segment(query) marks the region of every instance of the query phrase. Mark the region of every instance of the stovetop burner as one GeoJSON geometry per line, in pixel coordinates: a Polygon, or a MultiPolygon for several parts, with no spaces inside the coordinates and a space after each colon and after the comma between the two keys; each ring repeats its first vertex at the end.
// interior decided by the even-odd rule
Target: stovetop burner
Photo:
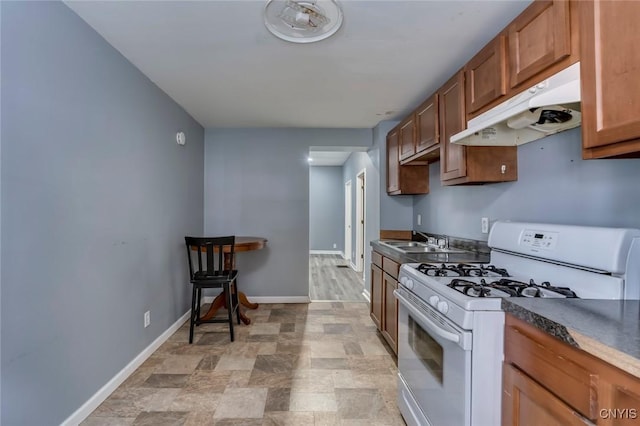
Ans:
{"type": "Polygon", "coordinates": [[[417,270],[429,276],[438,277],[508,277],[509,275],[506,269],[498,268],[493,265],[461,264],[440,264],[442,265],[427,264],[423,264],[418,265],[417,270]]]}
{"type": "MultiPolygon", "coordinates": [[[[478,283],[463,279],[453,279],[447,286],[456,290],[468,296],[475,297],[490,297],[491,293],[491,288],[487,286],[482,283],[478,283]]],[[[482,281],[484,282],[484,278],[482,281]]]]}
{"type": "Polygon", "coordinates": [[[555,298],[577,298],[576,294],[570,288],[553,286],[548,282],[543,282],[537,285],[532,278],[528,284],[508,278],[502,278],[496,281],[488,282],[483,278],[478,282],[470,281],[465,279],[457,278],[451,281],[447,286],[456,290],[468,296],[475,297],[532,297],[555,298]]]}

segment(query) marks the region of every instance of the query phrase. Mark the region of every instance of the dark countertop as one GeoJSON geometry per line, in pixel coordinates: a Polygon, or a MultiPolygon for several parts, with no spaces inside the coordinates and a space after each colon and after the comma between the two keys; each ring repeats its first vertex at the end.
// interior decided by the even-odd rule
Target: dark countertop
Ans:
{"type": "Polygon", "coordinates": [[[489,263],[489,254],[474,252],[454,253],[409,253],[405,254],[381,244],[377,241],[371,241],[370,244],[374,250],[391,259],[399,263],[482,263],[489,263]]]}
{"type": "Polygon", "coordinates": [[[598,300],[576,299],[507,298],[502,301],[503,310],[575,347],[579,348],[635,376],[640,378],[640,300],[598,300]]]}

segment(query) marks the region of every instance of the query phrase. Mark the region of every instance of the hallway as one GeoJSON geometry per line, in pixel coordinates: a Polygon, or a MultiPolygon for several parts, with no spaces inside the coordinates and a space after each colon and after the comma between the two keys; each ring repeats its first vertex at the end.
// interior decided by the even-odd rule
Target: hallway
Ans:
{"type": "Polygon", "coordinates": [[[339,255],[329,254],[311,254],[309,257],[309,285],[310,297],[312,301],[335,301],[352,302],[354,301],[367,302],[363,295],[364,283],[362,279],[362,275],[354,271],[348,264],[348,262],[339,255]]]}

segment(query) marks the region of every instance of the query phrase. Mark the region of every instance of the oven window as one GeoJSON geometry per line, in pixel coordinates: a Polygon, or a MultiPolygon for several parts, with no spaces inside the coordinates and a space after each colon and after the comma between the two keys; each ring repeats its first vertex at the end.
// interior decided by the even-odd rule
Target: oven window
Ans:
{"type": "Polygon", "coordinates": [[[409,314],[408,318],[409,340],[409,345],[416,356],[421,362],[431,373],[436,380],[442,385],[443,379],[443,349],[409,314]]]}

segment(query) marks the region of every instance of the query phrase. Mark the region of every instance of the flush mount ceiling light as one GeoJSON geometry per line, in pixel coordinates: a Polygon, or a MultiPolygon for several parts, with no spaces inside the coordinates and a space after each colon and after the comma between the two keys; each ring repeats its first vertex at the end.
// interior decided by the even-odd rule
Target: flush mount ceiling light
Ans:
{"type": "Polygon", "coordinates": [[[335,0],[268,0],[264,12],[264,18],[267,29],[278,38],[295,43],[309,43],[323,40],[336,33],[342,24],[343,16],[341,8],[335,0]]]}

